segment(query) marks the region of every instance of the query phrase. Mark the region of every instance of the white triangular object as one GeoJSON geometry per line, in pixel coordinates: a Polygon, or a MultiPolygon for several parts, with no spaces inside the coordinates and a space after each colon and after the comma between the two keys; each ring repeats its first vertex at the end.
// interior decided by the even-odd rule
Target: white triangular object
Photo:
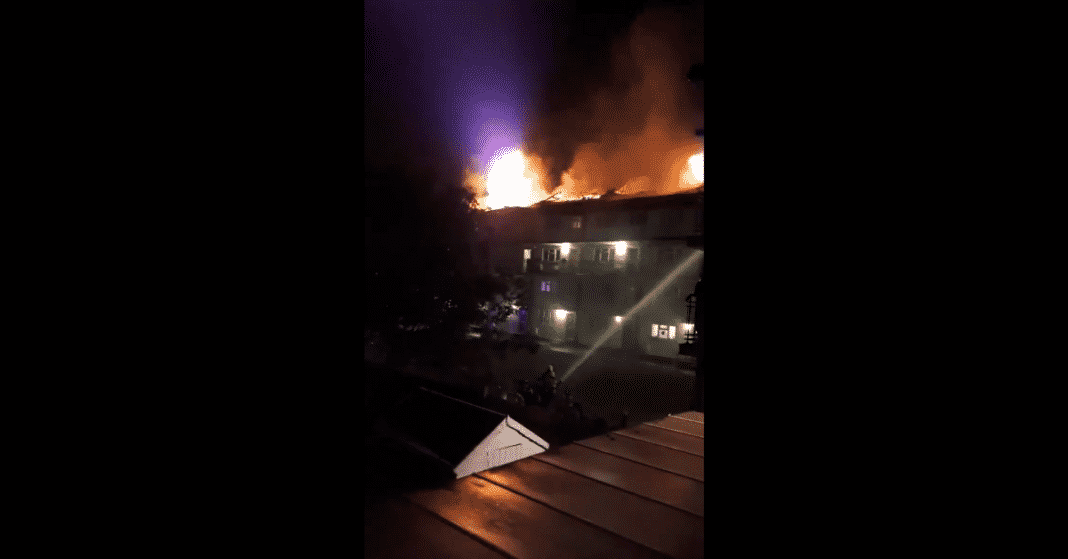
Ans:
{"type": "Polygon", "coordinates": [[[549,444],[544,440],[508,416],[474,449],[453,470],[458,478],[494,468],[543,452],[549,448],[549,444]]]}

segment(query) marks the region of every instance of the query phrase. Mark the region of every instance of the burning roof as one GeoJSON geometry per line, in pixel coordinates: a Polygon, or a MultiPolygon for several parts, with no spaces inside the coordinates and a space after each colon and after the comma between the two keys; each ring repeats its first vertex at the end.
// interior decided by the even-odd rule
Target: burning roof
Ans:
{"type": "Polygon", "coordinates": [[[572,175],[572,171],[565,172],[562,183],[551,189],[546,186],[543,166],[537,156],[525,154],[518,150],[508,150],[498,155],[488,167],[484,175],[466,171],[465,183],[476,195],[478,205],[483,210],[493,210],[508,207],[527,207],[546,202],[565,202],[608,198],[658,196],[675,194],[702,187],[704,183],[704,155],[699,146],[688,146],[666,155],[661,166],[667,170],[656,183],[649,175],[642,175],[629,180],[620,187],[609,190],[579,170],[572,175]]]}
{"type": "Polygon", "coordinates": [[[689,205],[695,202],[704,192],[704,186],[671,194],[660,194],[652,192],[638,192],[631,194],[620,194],[613,192],[594,198],[581,198],[573,200],[564,200],[558,201],[548,200],[532,205],[531,209],[548,209],[569,211],[573,209],[586,210],[605,207],[646,208],[680,205],[689,205]]]}
{"type": "Polygon", "coordinates": [[[608,196],[670,195],[699,187],[704,184],[704,146],[694,129],[703,128],[703,104],[699,90],[686,72],[703,59],[703,27],[691,8],[652,7],[637,15],[626,31],[615,37],[609,49],[599,55],[595,66],[604,72],[563,73],[545,87],[545,98],[534,102],[533,117],[523,124],[523,141],[498,150],[489,161],[478,159],[474,168],[465,170],[464,183],[476,196],[480,209],[498,209],[510,206],[526,207],[546,201],[573,201],[608,196]]]}

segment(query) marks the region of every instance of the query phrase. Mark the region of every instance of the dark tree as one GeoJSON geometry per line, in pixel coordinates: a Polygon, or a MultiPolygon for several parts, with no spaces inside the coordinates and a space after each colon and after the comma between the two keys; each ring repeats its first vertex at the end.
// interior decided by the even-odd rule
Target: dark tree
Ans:
{"type": "Polygon", "coordinates": [[[367,214],[364,221],[367,234],[365,265],[366,331],[382,336],[393,346],[445,349],[446,345],[460,340],[472,325],[483,325],[488,319],[503,321],[511,310],[507,283],[482,271],[477,260],[475,242],[473,197],[465,188],[442,179],[442,174],[429,169],[415,170],[394,166],[367,173],[365,182],[367,214]]]}

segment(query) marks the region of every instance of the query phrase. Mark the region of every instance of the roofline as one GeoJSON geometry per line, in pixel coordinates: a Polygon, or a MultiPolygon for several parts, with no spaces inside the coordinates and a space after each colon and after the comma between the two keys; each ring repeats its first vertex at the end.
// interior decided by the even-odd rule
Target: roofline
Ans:
{"type": "Polygon", "coordinates": [[[507,415],[497,411],[479,406],[463,400],[458,399],[427,388],[420,385],[419,390],[457,402],[469,406],[485,411],[504,418],[508,417],[507,415]]]}
{"type": "Polygon", "coordinates": [[[688,191],[670,194],[639,196],[616,196],[566,201],[543,201],[527,206],[511,206],[490,210],[482,210],[482,215],[502,215],[510,213],[517,213],[550,210],[554,213],[578,210],[583,211],[611,207],[644,206],[668,206],[685,202],[691,199],[700,199],[704,193],[704,186],[688,191]]]}
{"type": "Polygon", "coordinates": [[[595,199],[586,199],[566,201],[542,201],[528,207],[531,209],[559,209],[563,210],[579,208],[586,208],[602,206],[653,205],[665,205],[691,198],[699,198],[704,192],[704,186],[685,191],[669,194],[658,194],[630,196],[621,195],[619,196],[607,194],[595,199]]]}

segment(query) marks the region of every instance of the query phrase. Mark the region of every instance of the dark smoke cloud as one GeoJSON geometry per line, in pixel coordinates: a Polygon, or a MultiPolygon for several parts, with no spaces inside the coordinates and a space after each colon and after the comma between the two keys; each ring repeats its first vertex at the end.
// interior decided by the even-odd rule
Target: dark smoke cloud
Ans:
{"type": "MultiPolygon", "coordinates": [[[[692,64],[703,62],[703,4],[651,7],[620,19],[599,22],[608,32],[608,41],[603,35],[594,40],[572,35],[567,48],[569,58],[546,83],[524,139],[525,150],[538,156],[546,167],[549,185],[559,185],[564,171],[586,176],[585,193],[602,193],[632,183],[657,191],[678,187],[665,180],[677,172],[678,162],[666,157],[693,141],[695,115],[701,110],[699,97],[685,77],[692,64]]],[[[579,23],[590,16],[577,16],[579,23]]]]}

